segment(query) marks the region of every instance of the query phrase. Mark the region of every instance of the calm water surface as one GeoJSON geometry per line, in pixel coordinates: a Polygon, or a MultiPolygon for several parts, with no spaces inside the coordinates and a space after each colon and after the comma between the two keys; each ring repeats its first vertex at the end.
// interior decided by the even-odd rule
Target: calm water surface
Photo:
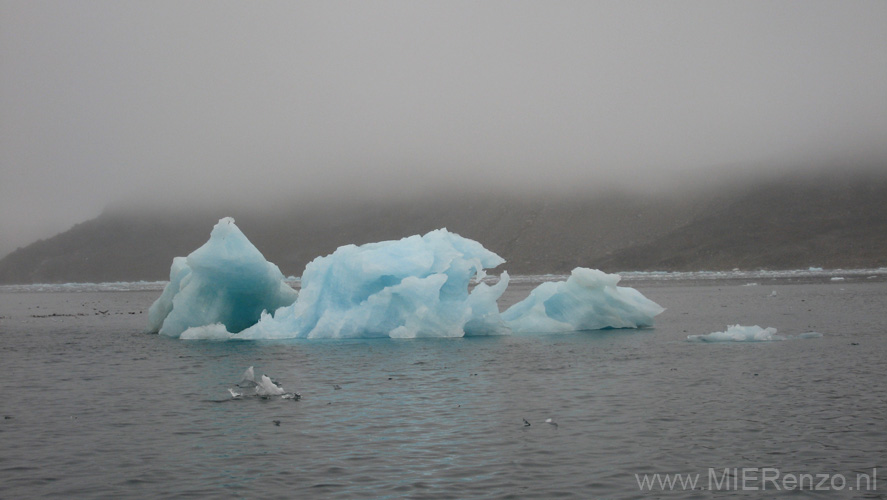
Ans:
{"type": "MultiPolygon", "coordinates": [[[[0,291],[0,353],[3,370],[0,399],[0,498],[675,498],[798,496],[799,492],[707,491],[709,468],[777,468],[780,474],[842,474],[848,485],[840,491],[803,491],[802,497],[886,498],[887,486],[887,326],[887,281],[857,276],[842,281],[767,279],[752,287],[744,280],[674,281],[640,280],[631,284],[666,308],[653,329],[537,336],[449,339],[262,342],[187,342],[144,333],[148,308],[160,291],[0,291]],[[718,331],[734,323],[776,327],[782,333],[822,332],[824,338],[748,344],[701,344],[685,342],[687,335],[718,331]],[[228,391],[249,365],[302,395],[302,400],[231,399],[228,391]],[[697,490],[640,490],[636,474],[699,474],[697,490]],[[858,473],[870,473],[877,468],[877,490],[851,491],[858,473]]],[[[500,302],[504,307],[524,297],[534,284],[530,280],[514,284],[500,302]]]]}

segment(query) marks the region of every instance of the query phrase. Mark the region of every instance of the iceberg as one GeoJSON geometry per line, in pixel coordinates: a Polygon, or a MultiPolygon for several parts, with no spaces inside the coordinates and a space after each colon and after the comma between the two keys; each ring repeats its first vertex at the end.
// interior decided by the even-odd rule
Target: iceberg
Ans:
{"type": "MultiPolygon", "coordinates": [[[[327,256],[317,258],[308,264],[302,277],[299,297],[291,306],[279,309],[272,315],[265,312],[258,323],[230,337],[236,339],[322,338],[390,337],[395,338],[435,337],[461,337],[467,335],[491,335],[509,333],[499,314],[497,301],[508,285],[508,275],[505,271],[494,286],[479,282],[487,275],[485,270],[502,264],[505,260],[479,243],[440,228],[422,236],[416,235],[401,239],[361,245],[346,245],[327,256]],[[469,291],[472,278],[477,284],[469,291]]],[[[201,331],[188,332],[187,338],[198,338],[201,331]]]]}
{"type": "Polygon", "coordinates": [[[533,290],[526,299],[513,305],[501,315],[507,326],[515,332],[553,333],[612,328],[635,328],[652,326],[654,317],[666,310],[633,288],[616,286],[621,278],[616,274],[608,274],[598,270],[578,267],[574,269],[566,281],[543,283],[533,290]]]}
{"type": "Polygon", "coordinates": [[[500,314],[498,302],[510,282],[505,270],[494,285],[483,283],[487,271],[506,262],[476,241],[442,229],[393,241],[343,246],[331,254],[309,262],[301,278],[301,290],[298,294],[286,284],[279,268],[265,259],[235,225],[233,219],[224,218],[213,228],[209,241],[186,257],[173,259],[169,283],[149,310],[149,329],[171,337],[208,340],[320,338],[379,338],[454,337],[507,334],[513,331],[547,333],[614,328],[638,328],[652,325],[653,317],[665,310],[635,289],[617,286],[621,277],[586,268],[576,268],[565,282],[547,282],[534,289],[529,297],[500,314]]]}
{"type": "Polygon", "coordinates": [[[149,309],[149,331],[172,337],[178,337],[191,328],[199,328],[201,337],[224,338],[257,323],[265,311],[272,311],[295,302],[298,294],[284,282],[284,277],[277,266],[267,261],[261,253],[243,234],[231,218],[223,218],[215,225],[207,242],[186,257],[175,257],[170,272],[170,280],[160,296],[149,309]]]}

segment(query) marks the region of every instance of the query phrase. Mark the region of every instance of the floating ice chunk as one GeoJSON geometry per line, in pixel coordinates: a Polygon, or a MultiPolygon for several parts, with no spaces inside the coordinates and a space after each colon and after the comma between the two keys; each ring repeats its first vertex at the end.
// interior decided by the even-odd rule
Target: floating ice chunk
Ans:
{"type": "Polygon", "coordinates": [[[786,336],[778,335],[776,328],[769,327],[765,329],[758,326],[752,326],[730,325],[725,332],[715,332],[703,335],[690,335],[687,337],[688,341],[711,342],[753,342],[766,341],[785,340],[786,336]]]}
{"type": "Polygon", "coordinates": [[[255,378],[254,371],[254,367],[250,365],[244,372],[239,383],[237,385],[240,387],[255,387],[257,384],[255,378]]]}
{"type": "Polygon", "coordinates": [[[255,390],[257,395],[264,396],[268,396],[283,395],[285,392],[283,388],[272,381],[268,376],[263,374],[257,383],[255,390]]]}
{"type": "Polygon", "coordinates": [[[343,246],[330,255],[318,258],[308,264],[301,279],[301,290],[298,300],[291,306],[277,310],[273,315],[264,313],[257,324],[233,336],[238,339],[390,337],[394,338],[439,337],[507,333],[507,329],[501,320],[496,302],[508,285],[508,276],[505,272],[494,287],[479,282],[469,293],[469,284],[473,277],[477,282],[485,276],[484,269],[500,265],[504,260],[478,243],[440,228],[423,236],[416,235],[395,241],[343,246]]]}
{"type": "Polygon", "coordinates": [[[693,342],[757,342],[778,341],[794,339],[804,339],[819,338],[823,336],[820,332],[810,332],[802,333],[796,336],[777,334],[777,329],[770,327],[764,329],[758,326],[747,326],[733,325],[728,327],[725,332],[715,332],[703,335],[688,335],[687,340],[693,342]]]}
{"type": "Polygon", "coordinates": [[[662,307],[648,299],[635,289],[617,286],[621,276],[585,268],[576,268],[565,282],[546,282],[534,289],[526,299],[513,305],[500,316],[514,332],[531,332],[550,333],[611,328],[635,328],[653,325],[653,317],[664,311],[662,307]]]}
{"type": "MultiPolygon", "coordinates": [[[[294,393],[286,392],[281,385],[271,379],[271,378],[264,374],[256,381],[253,366],[250,366],[243,374],[240,381],[236,386],[242,388],[253,387],[253,393],[251,396],[263,398],[267,398],[273,396],[280,396],[281,399],[289,399],[297,400],[301,399],[300,393],[294,393]]],[[[237,392],[232,388],[228,389],[233,399],[239,399],[245,396],[247,392],[237,392]]]]}
{"type": "Polygon", "coordinates": [[[170,282],[149,310],[149,329],[168,336],[177,337],[190,328],[200,327],[189,332],[186,338],[225,338],[256,323],[263,312],[292,304],[298,294],[284,282],[284,277],[277,266],[267,261],[237,227],[232,218],[223,218],[213,228],[209,241],[186,257],[175,257],[171,268],[170,282]]]}

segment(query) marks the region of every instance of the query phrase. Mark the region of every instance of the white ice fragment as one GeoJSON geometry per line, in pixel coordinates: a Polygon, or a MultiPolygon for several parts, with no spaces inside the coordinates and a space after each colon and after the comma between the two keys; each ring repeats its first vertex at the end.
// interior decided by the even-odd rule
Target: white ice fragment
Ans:
{"type": "Polygon", "coordinates": [[[823,336],[820,332],[810,332],[802,333],[796,336],[777,334],[777,330],[771,327],[764,329],[758,326],[747,326],[733,325],[728,327],[725,332],[715,332],[703,335],[688,335],[687,340],[693,342],[755,342],[778,341],[794,339],[806,339],[819,338],[823,336]]]}
{"type": "Polygon", "coordinates": [[[254,368],[255,367],[251,366],[246,369],[241,377],[240,383],[236,384],[240,387],[255,387],[257,384],[255,378],[254,372],[254,368]]]}
{"type": "Polygon", "coordinates": [[[785,340],[786,337],[777,334],[777,329],[770,327],[765,329],[758,326],[752,326],[730,325],[725,332],[715,332],[703,335],[688,335],[687,341],[710,342],[755,342],[766,341],[785,340]]]}
{"type": "Polygon", "coordinates": [[[277,396],[285,394],[285,392],[283,388],[273,382],[268,376],[263,374],[257,383],[255,390],[257,395],[262,396],[277,396]]]}
{"type": "Polygon", "coordinates": [[[617,286],[621,276],[581,267],[573,270],[571,276],[564,282],[546,282],[534,289],[526,299],[513,305],[500,316],[514,332],[554,333],[611,328],[638,328],[652,325],[654,317],[664,311],[662,307],[647,298],[633,288],[617,286]]]}
{"type": "Polygon", "coordinates": [[[223,339],[256,323],[264,310],[272,311],[295,302],[297,293],[285,283],[278,266],[266,261],[261,253],[242,233],[231,218],[223,218],[215,226],[208,241],[186,257],[175,258],[171,267],[170,282],[149,310],[149,330],[177,338],[192,327],[209,327],[190,331],[185,338],[204,338],[223,339]]]}
{"type": "MultiPolygon", "coordinates": [[[[266,375],[263,374],[258,381],[255,379],[254,368],[255,367],[251,366],[245,370],[237,387],[244,388],[252,387],[253,389],[251,396],[254,397],[267,398],[273,396],[278,396],[283,399],[301,400],[300,393],[290,393],[285,391],[282,386],[266,375]]],[[[227,390],[235,400],[243,397],[245,393],[235,391],[232,387],[227,390]]]]}

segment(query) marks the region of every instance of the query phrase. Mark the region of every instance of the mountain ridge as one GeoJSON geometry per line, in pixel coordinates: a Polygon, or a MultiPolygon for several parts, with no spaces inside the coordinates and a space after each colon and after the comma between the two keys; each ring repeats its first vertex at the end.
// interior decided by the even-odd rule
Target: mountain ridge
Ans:
{"type": "Polygon", "coordinates": [[[338,246],[401,238],[443,227],[479,242],[508,261],[501,268],[515,274],[565,273],[578,266],[599,268],[608,272],[643,270],[798,269],[812,266],[834,268],[887,266],[887,175],[820,174],[714,185],[698,190],[655,195],[616,192],[564,197],[468,193],[409,199],[293,204],[266,211],[223,206],[191,210],[114,208],[51,238],[37,241],[0,259],[0,284],[159,280],[167,279],[172,257],[188,254],[206,241],[213,225],[223,216],[233,216],[244,233],[270,261],[276,263],[286,275],[299,275],[311,259],[333,252],[338,246]]]}

